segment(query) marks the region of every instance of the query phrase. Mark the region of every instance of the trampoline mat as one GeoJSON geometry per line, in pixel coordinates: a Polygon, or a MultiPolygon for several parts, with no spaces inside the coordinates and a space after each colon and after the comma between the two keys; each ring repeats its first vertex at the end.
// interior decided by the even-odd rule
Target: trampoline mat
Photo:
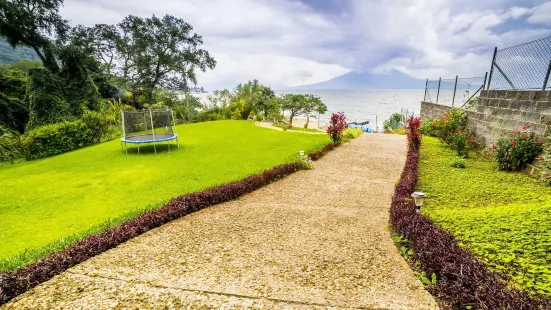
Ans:
{"type": "Polygon", "coordinates": [[[176,138],[178,136],[175,134],[157,134],[153,135],[151,134],[147,134],[149,135],[145,135],[131,136],[121,139],[123,142],[134,143],[142,143],[155,142],[166,141],[171,140],[176,138]]]}

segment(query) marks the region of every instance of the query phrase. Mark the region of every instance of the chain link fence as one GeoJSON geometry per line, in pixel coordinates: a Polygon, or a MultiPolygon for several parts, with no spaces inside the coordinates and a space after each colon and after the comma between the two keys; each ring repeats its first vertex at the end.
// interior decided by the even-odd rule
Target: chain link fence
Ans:
{"type": "Polygon", "coordinates": [[[551,68],[551,36],[522,44],[506,48],[499,50],[495,47],[488,85],[488,89],[538,89],[545,90],[551,87],[549,79],[551,68]]]}
{"type": "Polygon", "coordinates": [[[551,36],[499,50],[495,48],[490,72],[481,77],[460,78],[450,79],[426,80],[426,84],[424,101],[459,107],[463,107],[483,89],[493,90],[513,89],[517,90],[530,89],[551,90],[551,36]]]}
{"type": "Polygon", "coordinates": [[[427,80],[426,85],[424,101],[446,105],[459,107],[463,107],[468,101],[476,96],[485,86],[487,75],[480,77],[460,78],[458,77],[451,79],[427,80]]]}

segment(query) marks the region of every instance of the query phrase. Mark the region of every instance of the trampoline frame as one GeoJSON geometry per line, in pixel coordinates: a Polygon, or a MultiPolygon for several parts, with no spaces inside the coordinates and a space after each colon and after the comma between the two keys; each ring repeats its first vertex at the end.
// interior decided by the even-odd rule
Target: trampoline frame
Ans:
{"type": "MultiPolygon", "coordinates": [[[[124,110],[121,110],[123,135],[125,136],[120,140],[122,150],[124,142],[124,150],[128,155],[128,150],[127,145],[128,143],[132,144],[136,144],[138,147],[138,154],[140,154],[140,144],[144,144],[153,143],[154,147],[155,153],[157,153],[156,148],[156,142],[167,142],[169,153],[170,151],[170,145],[169,141],[176,140],[178,148],[180,147],[178,138],[178,134],[173,129],[175,123],[174,118],[174,112],[170,109],[166,109],[170,111],[172,118],[171,128],[172,134],[171,136],[160,139],[155,139],[155,131],[152,114],[152,110],[149,110],[152,132],[151,134],[147,134],[147,128],[146,130],[146,134],[142,135],[126,136],[125,126],[124,121],[124,110]],[[152,136],[153,139],[141,140],[143,141],[135,140],[130,140],[127,138],[138,137],[142,136],[152,136]]],[[[161,135],[167,135],[166,133],[161,135]]]]}

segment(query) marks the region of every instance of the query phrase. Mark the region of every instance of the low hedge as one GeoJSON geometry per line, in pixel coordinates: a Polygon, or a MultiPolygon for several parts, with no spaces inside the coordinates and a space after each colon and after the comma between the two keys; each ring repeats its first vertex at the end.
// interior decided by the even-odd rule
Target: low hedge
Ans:
{"type": "MultiPolygon", "coordinates": [[[[160,208],[152,211],[146,212],[135,218],[108,229],[100,233],[90,235],[61,251],[50,255],[46,258],[11,272],[0,273],[0,306],[16,296],[23,293],[39,284],[92,257],[102,253],[146,232],[189,214],[217,204],[233,200],[280,179],[301,169],[299,162],[294,162],[279,166],[255,175],[250,176],[242,180],[219,186],[200,192],[188,194],[175,198],[160,208]]],[[[329,144],[319,150],[309,154],[310,158],[317,159],[336,147],[339,144],[329,144]]]]}
{"type": "Polygon", "coordinates": [[[420,268],[428,275],[436,274],[437,284],[430,285],[428,289],[432,294],[448,306],[454,309],[551,309],[551,300],[536,296],[515,288],[509,287],[500,275],[489,271],[483,263],[479,261],[466,249],[460,247],[454,237],[441,228],[436,226],[428,217],[415,212],[415,206],[410,196],[414,190],[417,180],[419,151],[410,149],[407,156],[407,160],[399,182],[396,186],[390,212],[390,218],[391,224],[396,233],[409,240],[409,246],[414,250],[413,259],[420,263],[420,268]]]}
{"type": "Polygon", "coordinates": [[[73,150],[98,143],[107,135],[109,126],[107,121],[99,112],[88,111],[83,114],[81,119],[73,121],[67,121],[38,127],[29,131],[24,136],[26,148],[25,154],[26,159],[28,160],[61,154],[73,150]]]}

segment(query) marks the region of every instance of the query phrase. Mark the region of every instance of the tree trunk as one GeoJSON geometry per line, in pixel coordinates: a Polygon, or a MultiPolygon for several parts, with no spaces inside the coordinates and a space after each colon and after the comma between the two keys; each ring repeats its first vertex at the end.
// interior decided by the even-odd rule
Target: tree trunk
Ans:
{"type": "Polygon", "coordinates": [[[292,123],[294,115],[294,113],[291,113],[289,121],[289,125],[287,126],[292,127],[292,123]]]}
{"type": "Polygon", "coordinates": [[[304,128],[308,128],[309,124],[309,119],[310,115],[309,114],[305,115],[307,116],[307,121],[304,127],[304,128]]]}

